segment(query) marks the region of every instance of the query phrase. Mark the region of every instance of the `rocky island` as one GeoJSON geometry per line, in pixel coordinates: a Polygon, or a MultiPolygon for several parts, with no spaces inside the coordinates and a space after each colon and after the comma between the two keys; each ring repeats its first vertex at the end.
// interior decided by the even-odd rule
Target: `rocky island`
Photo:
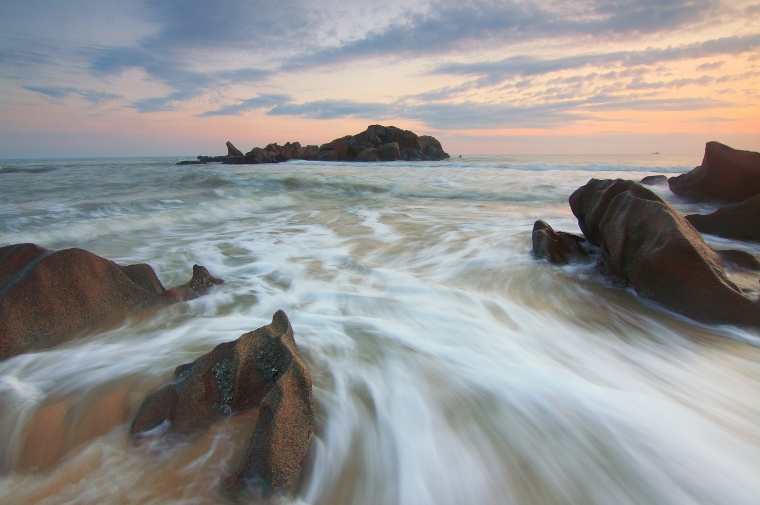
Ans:
{"type": "Polygon", "coordinates": [[[217,162],[227,164],[249,164],[276,163],[296,159],[314,161],[374,162],[383,161],[440,161],[450,157],[443,149],[441,143],[434,137],[426,135],[419,136],[413,132],[393,126],[370,125],[366,130],[358,134],[345,136],[321,145],[303,145],[298,142],[288,142],[283,145],[271,143],[263,148],[255,147],[244,154],[230,142],[226,143],[228,154],[223,156],[198,156],[197,161],[181,161],[177,164],[204,164],[210,162],[217,162]]]}

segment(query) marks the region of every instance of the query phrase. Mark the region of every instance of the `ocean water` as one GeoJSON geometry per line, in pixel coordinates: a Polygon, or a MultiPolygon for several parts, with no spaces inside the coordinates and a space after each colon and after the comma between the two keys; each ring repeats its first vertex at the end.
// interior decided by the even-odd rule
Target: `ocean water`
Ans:
{"type": "MultiPolygon", "coordinates": [[[[592,177],[639,179],[646,175],[683,173],[701,162],[701,152],[691,156],[466,156],[436,163],[340,164],[296,161],[275,165],[225,166],[177,166],[175,158],[29,160],[0,162],[0,246],[29,241],[54,250],[78,246],[122,264],[148,262],[167,288],[187,281],[196,262],[227,282],[205,297],[166,308],[150,318],[131,319],[116,329],[0,363],[0,504],[225,504],[218,486],[246,445],[254,420],[244,415],[222,421],[197,439],[133,445],[127,431],[143,397],[169,379],[175,367],[270,321],[276,309],[286,310],[313,380],[318,425],[296,494],[279,501],[296,504],[352,505],[760,504],[760,334],[754,330],[697,323],[641,299],[601,277],[593,262],[559,268],[530,257],[533,221],[545,218],[555,229],[579,232],[566,198],[592,177]]],[[[709,212],[715,207],[686,203],[661,186],[652,188],[684,213],[709,212]]],[[[760,253],[759,245],[706,237],[710,244],[760,253]]],[[[757,278],[736,272],[739,282],[757,287],[757,278]]]]}

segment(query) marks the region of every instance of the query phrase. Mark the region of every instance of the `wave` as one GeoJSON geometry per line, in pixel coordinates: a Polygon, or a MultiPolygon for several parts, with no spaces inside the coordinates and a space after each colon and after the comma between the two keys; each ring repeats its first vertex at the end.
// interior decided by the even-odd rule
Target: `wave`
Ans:
{"type": "Polygon", "coordinates": [[[6,174],[28,173],[33,174],[48,173],[57,169],[53,167],[37,167],[29,168],[15,167],[11,166],[9,167],[0,167],[0,175],[6,174]]]}

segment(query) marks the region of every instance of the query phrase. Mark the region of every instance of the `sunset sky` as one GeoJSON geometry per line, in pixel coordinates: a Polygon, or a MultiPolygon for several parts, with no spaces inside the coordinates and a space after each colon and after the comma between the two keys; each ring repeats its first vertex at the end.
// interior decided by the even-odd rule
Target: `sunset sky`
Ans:
{"type": "Polygon", "coordinates": [[[760,2],[692,0],[477,1],[457,0],[404,1],[192,0],[26,0],[0,2],[0,158],[225,154],[224,142],[230,140],[243,151],[272,142],[323,143],[378,122],[436,136],[449,153],[631,153],[695,154],[698,162],[706,141],[717,140],[740,149],[760,151],[760,2]]]}

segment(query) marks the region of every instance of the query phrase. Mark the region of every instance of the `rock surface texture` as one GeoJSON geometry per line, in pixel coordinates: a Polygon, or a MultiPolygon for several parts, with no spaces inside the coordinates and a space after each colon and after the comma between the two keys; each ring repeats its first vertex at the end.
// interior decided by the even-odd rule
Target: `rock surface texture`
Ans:
{"type": "Polygon", "coordinates": [[[210,275],[206,269],[196,265],[193,269],[193,278],[187,284],[168,290],[164,288],[151,267],[146,264],[123,266],[84,250],[73,248],[55,252],[29,243],[0,247],[0,360],[26,352],[52,347],[85,333],[104,329],[118,324],[133,310],[139,307],[157,306],[195,298],[205,293],[210,287],[223,281],[210,275]]]}
{"type": "Polygon", "coordinates": [[[221,344],[191,363],[177,367],[173,382],[147,397],[131,426],[131,435],[137,435],[165,424],[169,433],[190,434],[203,430],[223,417],[255,408],[259,409],[256,425],[243,458],[224,480],[224,489],[230,496],[237,497],[246,492],[261,496],[288,490],[297,479],[306,456],[315,421],[310,374],[298,351],[290,323],[284,311],[274,313],[272,323],[240,336],[238,340],[221,344]]]}
{"type": "Polygon", "coordinates": [[[736,150],[723,144],[713,141],[706,144],[703,160],[701,165],[687,173],[668,179],[670,190],[677,195],[697,201],[706,201],[711,200],[731,202],[741,202],[760,194],[760,153],[748,151],[736,150]]]}
{"type": "Polygon", "coordinates": [[[191,164],[211,162],[220,162],[228,164],[248,164],[275,163],[294,159],[326,161],[351,161],[366,162],[403,160],[412,161],[449,159],[449,155],[444,151],[440,142],[432,136],[420,136],[410,131],[391,126],[371,125],[364,132],[339,138],[320,146],[313,145],[303,146],[298,142],[289,142],[282,146],[272,143],[263,148],[256,147],[244,155],[228,141],[227,144],[228,154],[222,157],[198,156],[198,161],[182,161],[177,164],[191,164]]]}
{"type": "Polygon", "coordinates": [[[638,295],[661,304],[694,319],[706,322],[755,325],[760,324],[760,303],[744,296],[736,285],[729,280],[722,266],[720,256],[706,244],[697,230],[668,204],[651,191],[632,181],[591,179],[588,183],[577,190],[570,196],[570,206],[578,221],[580,227],[589,242],[600,247],[599,266],[602,272],[632,286],[638,295]]]}

